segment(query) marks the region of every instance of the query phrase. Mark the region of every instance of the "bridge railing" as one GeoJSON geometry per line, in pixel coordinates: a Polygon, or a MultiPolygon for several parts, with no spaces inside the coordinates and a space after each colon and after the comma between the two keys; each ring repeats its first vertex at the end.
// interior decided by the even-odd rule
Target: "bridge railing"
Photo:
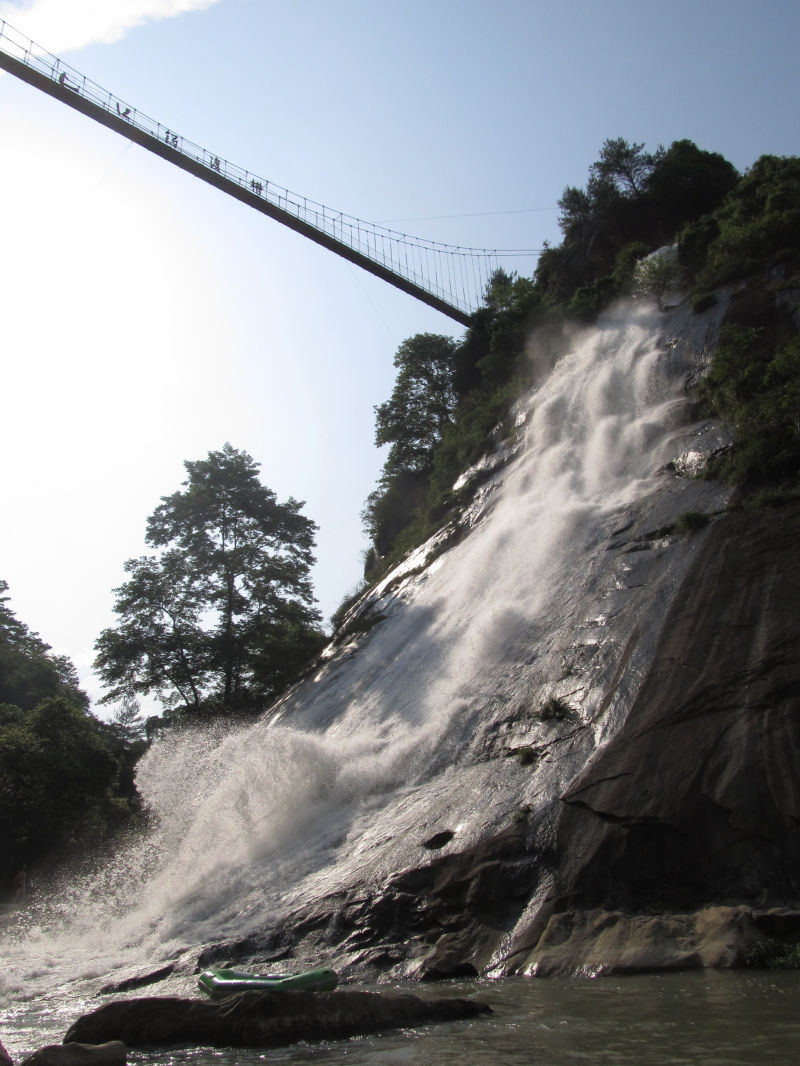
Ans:
{"type": "Polygon", "coordinates": [[[502,251],[449,245],[416,237],[362,220],[293,192],[214,153],[154,119],[96,83],[10,26],[0,19],[0,50],[49,79],[198,164],[311,227],[461,311],[469,314],[481,304],[490,278],[497,268],[501,257],[536,254],[526,250],[502,251]]]}

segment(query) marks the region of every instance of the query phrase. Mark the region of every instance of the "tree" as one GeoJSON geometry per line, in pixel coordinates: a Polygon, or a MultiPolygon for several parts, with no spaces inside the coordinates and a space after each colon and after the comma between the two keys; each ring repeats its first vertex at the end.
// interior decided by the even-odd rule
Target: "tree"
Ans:
{"type": "Polygon", "coordinates": [[[368,497],[361,517],[364,527],[379,555],[384,555],[424,501],[434,452],[451,423],[457,399],[456,384],[456,365],[459,348],[453,338],[424,332],[408,339],[398,348],[394,361],[398,373],[390,400],[376,407],[376,445],[391,444],[378,486],[368,497]]]}
{"type": "Polygon", "coordinates": [[[122,761],[106,738],[104,724],[65,697],[48,697],[31,710],[0,703],[0,881],[7,883],[22,863],[32,865],[58,853],[76,855],[76,849],[92,848],[130,819],[134,809],[132,777],[130,795],[122,795],[118,786],[122,761]]]}
{"type": "Polygon", "coordinates": [[[63,696],[85,710],[89,707],[88,697],[81,689],[76,668],[68,657],[54,654],[50,646],[18,619],[9,606],[8,583],[0,579],[0,701],[29,710],[48,697],[63,696]]]}
{"type": "Polygon", "coordinates": [[[184,463],[188,477],[181,490],[163,498],[147,522],[146,543],[157,552],[125,563],[129,579],[116,592],[117,627],[104,630],[97,641],[95,666],[108,690],[100,702],[130,699],[139,694],[155,693],[165,706],[177,704],[184,709],[238,713],[259,709],[324,642],[309,576],[316,525],[300,513],[303,504],[291,498],[282,504],[258,479],[259,465],[247,454],[226,443],[222,450],[210,452],[205,460],[184,463]]]}
{"type": "Polygon", "coordinates": [[[34,865],[56,852],[94,846],[131,817],[139,801],[133,783],[133,765],[137,754],[109,735],[107,725],[90,714],[88,696],[80,689],[77,671],[68,657],[54,654],[49,646],[16,617],[8,605],[8,584],[0,580],[0,892],[23,863],[34,865]],[[127,788],[120,788],[120,776],[129,765],[127,788]]]}
{"type": "Polygon", "coordinates": [[[127,698],[119,705],[112,714],[108,724],[109,728],[119,739],[124,744],[131,745],[143,740],[146,733],[146,724],[143,718],[140,703],[134,698],[127,698]]]}
{"type": "Polygon", "coordinates": [[[764,267],[765,263],[783,263],[786,269],[797,269],[800,261],[800,157],[778,157],[766,155],[759,158],[740,180],[715,213],[716,231],[709,231],[710,243],[707,250],[707,261],[697,280],[703,286],[709,288],[724,282],[745,276],[764,267]]]}
{"type": "Polygon", "coordinates": [[[424,332],[404,341],[397,351],[394,362],[399,371],[391,397],[388,401],[376,407],[376,445],[392,444],[385,466],[387,474],[419,471],[429,466],[434,448],[441,438],[444,428],[450,424],[456,398],[453,387],[453,377],[457,344],[452,338],[424,332]]]}
{"type": "Polygon", "coordinates": [[[591,165],[588,191],[597,205],[608,195],[608,191],[611,187],[620,195],[630,197],[641,196],[645,184],[654,166],[662,154],[661,149],[655,156],[644,151],[644,144],[628,143],[624,138],[606,139],[600,152],[600,159],[591,165]]]}
{"type": "Polygon", "coordinates": [[[653,169],[646,181],[646,194],[651,203],[651,211],[660,229],[660,235],[664,241],[671,241],[680,227],[714,211],[737,184],[739,176],[734,166],[720,154],[701,150],[689,139],[672,142],[668,150],[659,152],[653,169]]]}

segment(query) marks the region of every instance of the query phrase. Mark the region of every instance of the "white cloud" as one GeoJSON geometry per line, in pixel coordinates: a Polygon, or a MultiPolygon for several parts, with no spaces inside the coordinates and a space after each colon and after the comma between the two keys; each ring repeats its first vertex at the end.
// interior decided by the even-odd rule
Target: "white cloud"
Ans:
{"type": "Polygon", "coordinates": [[[148,21],[174,17],[192,11],[208,8],[220,0],[26,0],[26,2],[0,2],[0,17],[44,49],[54,54],[75,50],[93,43],[112,43],[119,40],[131,29],[148,21]]]}

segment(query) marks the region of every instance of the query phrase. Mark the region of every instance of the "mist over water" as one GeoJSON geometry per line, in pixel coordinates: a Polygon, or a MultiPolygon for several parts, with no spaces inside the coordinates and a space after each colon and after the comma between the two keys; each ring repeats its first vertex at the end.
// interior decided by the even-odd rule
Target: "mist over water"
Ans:
{"type": "MultiPolygon", "coordinates": [[[[471,534],[416,573],[378,595],[385,618],[352,656],[340,652],[281,707],[279,715],[244,728],[189,731],[157,740],[140,764],[137,782],[154,826],[145,838],[130,841],[99,870],[65,886],[29,913],[8,949],[17,961],[12,974],[0,976],[0,1006],[48,994],[77,995],[82,982],[155,967],[183,951],[262,930],[298,904],[347,884],[376,882],[411,861],[408,838],[446,823],[467,842],[503,819],[523,797],[511,770],[499,784],[488,762],[473,766],[461,758],[488,708],[533,691],[557,674],[558,634],[564,626],[602,625],[589,596],[592,567],[602,544],[635,501],[653,492],[662,465],[679,451],[687,362],[676,357],[671,336],[688,329],[684,312],[668,320],[649,308],[628,308],[575,336],[570,348],[526,402],[515,458],[488,482],[474,503],[471,534]]],[[[589,719],[600,697],[587,686],[580,711],[589,719]]]]}

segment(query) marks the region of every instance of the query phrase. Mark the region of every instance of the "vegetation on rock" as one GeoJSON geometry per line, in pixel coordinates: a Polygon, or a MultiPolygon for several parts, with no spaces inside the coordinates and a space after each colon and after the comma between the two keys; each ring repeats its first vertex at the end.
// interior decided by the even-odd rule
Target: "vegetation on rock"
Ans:
{"type": "Polygon", "coordinates": [[[54,655],[50,647],[17,618],[9,606],[8,584],[0,580],[0,886],[8,894],[15,874],[24,867],[71,854],[82,847],[94,846],[130,819],[140,809],[133,781],[133,765],[144,746],[135,726],[103,723],[89,713],[87,695],[79,688],[75,668],[66,657],[54,655]]]}
{"type": "Polygon", "coordinates": [[[713,473],[751,492],[767,490],[791,495],[800,490],[800,340],[797,336],[776,348],[764,328],[731,325],[724,327],[713,365],[701,386],[701,392],[715,411],[732,426],[736,438],[734,446],[719,457],[713,467],[713,473]]]}
{"type": "Polygon", "coordinates": [[[737,438],[736,447],[718,461],[712,473],[741,485],[752,497],[767,486],[773,500],[795,492],[800,478],[800,345],[790,319],[791,303],[776,329],[775,291],[800,289],[800,159],[763,156],[742,177],[725,158],[683,139],[651,153],[621,138],[605,141],[584,189],[568,186],[559,201],[562,244],[543,251],[532,279],[496,272],[462,342],[425,333],[403,343],[395,360],[400,372],[391,398],[376,408],[376,443],[391,446],[379,483],[367,501],[362,518],[375,549],[368,554],[365,575],[371,581],[443,524],[461,499],[453,487],[463,472],[514,432],[509,416],[513,402],[557,358],[567,322],[588,321],[617,297],[651,295],[660,303],[670,288],[683,287],[698,310],[713,300],[716,286],[747,280],[747,291],[762,290],[762,316],[742,316],[736,302],[713,369],[700,391],[708,408],[730,424],[737,438]]]}

